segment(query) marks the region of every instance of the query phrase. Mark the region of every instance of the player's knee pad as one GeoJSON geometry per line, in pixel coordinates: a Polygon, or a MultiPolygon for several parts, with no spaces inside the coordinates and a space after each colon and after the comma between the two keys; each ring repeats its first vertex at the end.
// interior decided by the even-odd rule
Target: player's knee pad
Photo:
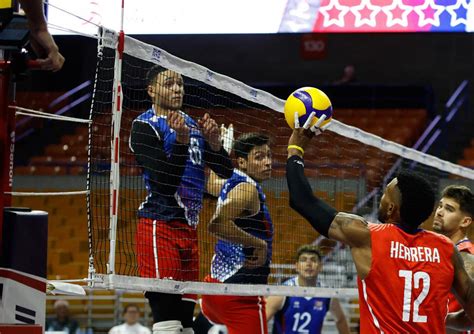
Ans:
{"type": "Polygon", "coordinates": [[[171,321],[166,321],[158,322],[153,325],[153,334],[182,334],[183,332],[183,328],[180,321],[176,320],[169,320],[171,321]]]}

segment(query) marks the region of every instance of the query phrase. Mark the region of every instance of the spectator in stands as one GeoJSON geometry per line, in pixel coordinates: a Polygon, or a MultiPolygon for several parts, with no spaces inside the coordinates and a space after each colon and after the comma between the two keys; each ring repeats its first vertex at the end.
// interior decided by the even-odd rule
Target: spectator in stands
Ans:
{"type": "Polygon", "coordinates": [[[44,13],[43,5],[43,1],[39,0],[20,0],[21,7],[22,7],[26,14],[30,31],[30,41],[33,49],[39,58],[38,61],[42,69],[55,72],[61,69],[65,60],[59,51],[59,49],[49,31],[48,30],[47,24],[44,13]]]}
{"type": "Polygon", "coordinates": [[[68,334],[76,334],[78,330],[78,322],[75,320],[70,318],[69,313],[69,303],[65,300],[57,300],[54,304],[54,309],[56,314],[56,318],[52,319],[48,319],[46,322],[46,331],[62,331],[68,334]]]}
{"type": "MultiPolygon", "coordinates": [[[[272,333],[277,334],[302,332],[310,334],[317,334],[321,333],[324,319],[329,310],[334,316],[339,333],[346,334],[350,333],[349,326],[344,313],[338,299],[334,298],[324,298],[316,297],[312,298],[300,297],[271,296],[267,298],[267,306],[266,310],[267,320],[271,320],[275,316],[272,333]]],[[[295,267],[298,275],[291,278],[282,284],[289,286],[319,286],[317,279],[318,274],[322,268],[322,257],[318,247],[311,245],[303,245],[297,251],[297,255],[295,267]]]]}
{"type": "Polygon", "coordinates": [[[355,83],[357,81],[356,76],[355,66],[353,65],[346,65],[344,68],[343,74],[341,78],[333,82],[334,85],[342,85],[355,83]]]}
{"type": "Polygon", "coordinates": [[[144,326],[139,323],[140,313],[139,307],[134,304],[128,304],[124,309],[122,315],[125,321],[123,324],[115,326],[109,330],[109,334],[151,334],[151,330],[144,326]]]}

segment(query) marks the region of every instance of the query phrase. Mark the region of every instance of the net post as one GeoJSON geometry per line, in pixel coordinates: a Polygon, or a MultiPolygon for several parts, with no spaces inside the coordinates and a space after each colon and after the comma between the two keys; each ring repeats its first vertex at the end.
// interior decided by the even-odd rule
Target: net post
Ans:
{"type": "Polygon", "coordinates": [[[107,270],[108,274],[115,274],[115,260],[118,213],[120,180],[120,134],[122,111],[123,96],[121,78],[124,43],[124,33],[122,29],[119,34],[116,48],[114,80],[112,108],[112,122],[113,132],[111,146],[111,167],[110,180],[111,188],[110,227],[110,232],[109,236],[110,242],[110,249],[109,258],[107,266],[107,270]]]}
{"type": "Polygon", "coordinates": [[[0,176],[0,192],[1,190],[0,201],[1,208],[0,217],[0,254],[1,254],[3,235],[3,208],[11,206],[11,195],[13,180],[13,160],[15,131],[15,123],[14,112],[8,108],[9,102],[9,86],[11,74],[10,62],[6,60],[4,50],[0,50],[0,155],[3,162],[3,167],[0,176]]]}

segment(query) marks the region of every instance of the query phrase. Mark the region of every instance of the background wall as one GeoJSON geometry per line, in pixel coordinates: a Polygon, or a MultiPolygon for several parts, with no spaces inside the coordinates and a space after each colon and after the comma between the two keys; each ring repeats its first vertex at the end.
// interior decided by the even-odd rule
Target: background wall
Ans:
{"type": "MultiPolygon", "coordinates": [[[[146,42],[159,46],[180,57],[195,62],[253,85],[262,86],[269,84],[288,85],[315,85],[329,83],[341,76],[345,65],[354,63],[359,82],[364,83],[391,84],[419,84],[432,85],[439,105],[445,102],[463,79],[474,79],[474,34],[442,34],[431,33],[427,34],[335,34],[327,35],[327,51],[326,58],[322,60],[304,60],[300,55],[300,34],[245,35],[191,35],[141,36],[136,37],[146,42]]],[[[66,65],[60,73],[36,73],[31,78],[33,84],[44,89],[45,85],[52,90],[65,90],[93,77],[95,68],[96,40],[73,36],[57,36],[56,39],[66,59],[66,65]]]]}
{"type": "Polygon", "coordinates": [[[268,83],[315,84],[330,82],[340,77],[345,64],[355,64],[359,82],[387,84],[432,84],[438,98],[445,101],[463,79],[474,79],[474,68],[472,64],[474,57],[474,34],[334,34],[328,35],[327,57],[323,60],[303,60],[300,55],[300,34],[281,34],[279,35],[246,35],[174,36],[142,37],[141,39],[151,44],[155,44],[183,58],[194,61],[249,83],[256,84],[268,83]]]}

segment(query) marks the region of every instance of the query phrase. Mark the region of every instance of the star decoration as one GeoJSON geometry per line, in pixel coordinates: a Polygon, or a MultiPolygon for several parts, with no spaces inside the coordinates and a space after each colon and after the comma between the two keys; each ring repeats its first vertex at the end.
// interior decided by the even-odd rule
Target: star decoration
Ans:
{"type": "Polygon", "coordinates": [[[472,0],[471,1],[469,4],[466,16],[467,23],[466,24],[466,32],[474,32],[474,1],[472,0]]]}
{"type": "Polygon", "coordinates": [[[424,26],[428,24],[431,24],[438,27],[440,26],[440,17],[441,13],[445,10],[445,6],[440,6],[435,4],[434,0],[426,0],[424,4],[419,6],[416,6],[414,10],[418,15],[419,16],[418,25],[420,27],[424,26]],[[430,8],[434,10],[433,16],[432,17],[428,17],[426,12],[424,11],[429,8],[430,8]]]}
{"type": "Polygon", "coordinates": [[[387,16],[387,27],[391,27],[398,24],[404,27],[408,27],[408,16],[414,7],[405,5],[402,0],[394,0],[390,6],[385,6],[381,9],[387,16]]]}
{"type": "Polygon", "coordinates": [[[323,27],[327,27],[331,25],[336,25],[340,27],[344,27],[344,17],[349,11],[349,7],[345,6],[341,6],[337,0],[330,0],[329,4],[320,8],[319,11],[324,16],[323,27]]]}
{"type": "Polygon", "coordinates": [[[446,10],[450,13],[451,17],[450,25],[453,27],[459,24],[467,24],[467,18],[466,20],[468,5],[467,0],[459,0],[453,5],[449,6],[448,5],[446,10]],[[463,18],[463,16],[462,15],[463,11],[465,13],[463,18]]]}
{"type": "Polygon", "coordinates": [[[356,20],[355,21],[355,27],[360,27],[365,24],[370,26],[375,27],[377,23],[375,18],[381,10],[381,6],[375,6],[371,4],[370,0],[362,0],[360,4],[351,8],[351,12],[355,15],[356,20]]]}

